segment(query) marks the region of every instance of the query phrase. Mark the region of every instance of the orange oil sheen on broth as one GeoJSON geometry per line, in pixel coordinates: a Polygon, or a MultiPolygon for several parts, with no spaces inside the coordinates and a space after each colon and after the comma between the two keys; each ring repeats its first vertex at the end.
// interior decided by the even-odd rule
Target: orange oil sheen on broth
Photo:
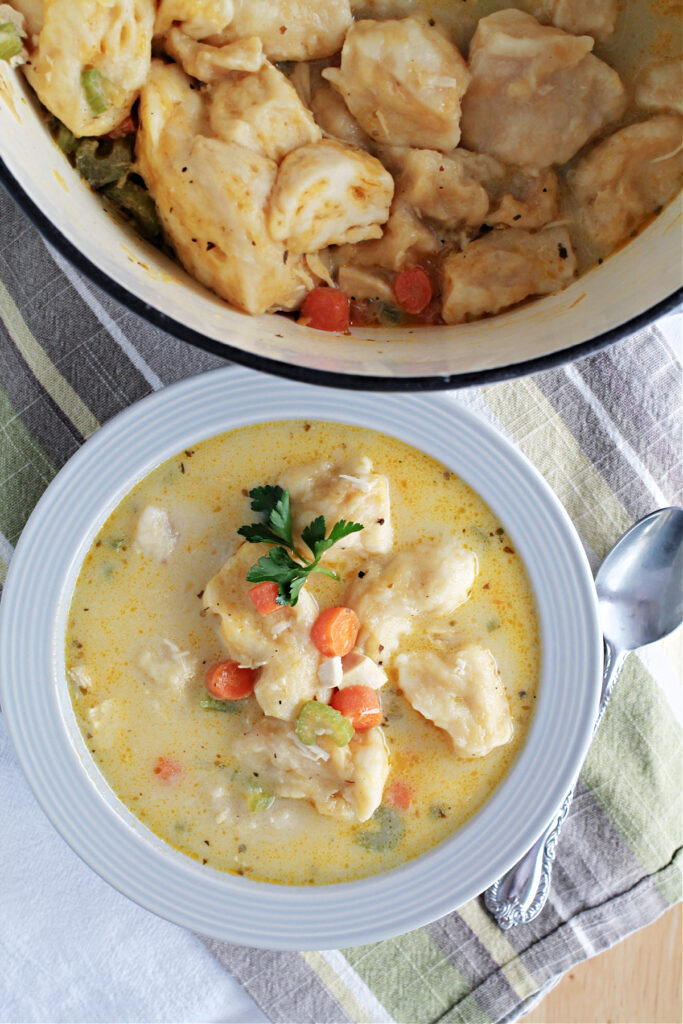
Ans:
{"type": "MultiPolygon", "coordinates": [[[[367,876],[419,855],[453,833],[492,793],[521,749],[533,712],[541,659],[536,609],[525,570],[510,538],[482,500],[463,481],[431,457],[400,441],[364,428],[318,422],[286,421],[245,427],[199,443],[164,463],[134,488],[107,520],[83,563],[72,600],[66,639],[66,669],[83,669],[93,684],[83,692],[73,674],[70,686],[75,713],[90,752],[114,792],[147,827],[182,852],[214,868],[283,884],[325,884],[367,876]],[[363,848],[354,838],[359,825],[322,816],[304,800],[276,800],[272,807],[234,822],[230,816],[217,821],[217,804],[232,786],[231,742],[244,717],[200,709],[205,667],[227,657],[213,614],[201,613],[203,587],[238,545],[237,527],[254,519],[246,495],[253,486],[275,481],[285,468],[319,460],[341,461],[355,454],[365,454],[390,481],[395,547],[454,536],[477,553],[480,569],[470,599],[443,626],[463,643],[476,639],[495,654],[508,695],[514,723],[513,740],[481,759],[456,759],[447,735],[420,716],[398,692],[393,671],[381,693],[391,768],[385,791],[398,779],[415,793],[409,809],[401,813],[406,833],[396,848],[378,853],[363,848]],[[196,660],[197,671],[184,693],[174,698],[149,683],[137,664],[141,652],[157,643],[167,637],[196,660]],[[132,544],[138,518],[149,503],[165,509],[180,538],[166,564],[141,558],[132,544]],[[166,782],[153,770],[162,756],[182,765],[181,776],[166,782]]],[[[341,602],[344,586],[319,575],[307,582],[322,606],[341,602]]],[[[425,639],[413,634],[402,641],[400,651],[419,651],[425,639]]]]}

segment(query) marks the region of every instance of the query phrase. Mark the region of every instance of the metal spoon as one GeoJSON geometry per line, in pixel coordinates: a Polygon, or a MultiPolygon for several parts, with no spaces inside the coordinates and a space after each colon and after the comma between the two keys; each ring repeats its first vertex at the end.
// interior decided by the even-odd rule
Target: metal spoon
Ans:
{"type": "MultiPolygon", "coordinates": [[[[601,696],[594,732],[598,727],[620,670],[629,652],[657,641],[672,632],[683,620],[683,508],[665,508],[649,514],[631,527],[613,547],[598,570],[595,581],[605,645],[605,656],[601,696]]],[[[558,811],[538,840],[516,864],[487,890],[484,896],[486,907],[502,929],[529,922],[539,914],[547,899],[559,833],[573,797],[575,782],[558,811]]]]}

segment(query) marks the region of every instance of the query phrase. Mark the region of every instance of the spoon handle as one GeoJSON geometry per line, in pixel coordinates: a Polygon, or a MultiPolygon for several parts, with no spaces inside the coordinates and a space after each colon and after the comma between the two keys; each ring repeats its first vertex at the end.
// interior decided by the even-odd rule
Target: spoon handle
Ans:
{"type": "MultiPolygon", "coordinates": [[[[517,863],[487,889],[484,895],[485,905],[502,930],[507,930],[516,925],[530,922],[540,913],[547,899],[550,887],[552,867],[555,857],[559,834],[573,797],[576,780],[558,811],[539,838],[517,863]]],[[[594,728],[594,734],[601,720],[623,662],[628,652],[619,650],[606,638],[602,690],[594,728]]]]}

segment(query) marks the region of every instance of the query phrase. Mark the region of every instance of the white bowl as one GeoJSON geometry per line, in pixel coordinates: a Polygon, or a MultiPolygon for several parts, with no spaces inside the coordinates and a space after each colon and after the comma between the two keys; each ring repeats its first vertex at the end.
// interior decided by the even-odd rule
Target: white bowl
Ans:
{"type": "Polygon", "coordinates": [[[50,243],[101,287],[143,317],[180,338],[235,361],[287,377],[341,387],[410,390],[464,386],[523,375],[587,355],[648,324],[674,306],[681,281],[680,202],[675,199],[635,240],[562,292],[492,318],[465,325],[429,328],[355,329],[351,337],[304,329],[286,317],[267,315],[251,317],[235,311],[103,209],[102,201],[84,184],[52,140],[22,77],[0,62],[0,180],[50,243]]]}
{"type": "Polygon", "coordinates": [[[578,772],[590,741],[600,685],[602,646],[592,576],[576,533],[557,498],[521,454],[483,421],[443,396],[356,395],[350,404],[348,392],[303,386],[230,368],[187,380],[138,402],[96,433],[65,466],[42,497],[23,533],[11,563],[0,613],[0,699],[22,768],[46,814],[76,852],[106,880],[141,905],[195,931],[245,945],[281,949],[330,948],[367,943],[417,927],[443,915],[480,893],[519,858],[546,826],[578,772]],[[92,760],[75,720],[65,678],[64,637],[71,596],[83,558],[108,515],[135,483],[170,456],[202,439],[250,422],[303,417],[358,424],[388,433],[428,452],[466,480],[500,518],[525,562],[537,600],[542,637],[542,670],[537,707],[526,744],[505,779],[481,810],[446,842],[392,871],[358,881],[322,887],[289,887],[256,882],[210,869],[171,848],[142,825],[114,795],[92,760]]]}

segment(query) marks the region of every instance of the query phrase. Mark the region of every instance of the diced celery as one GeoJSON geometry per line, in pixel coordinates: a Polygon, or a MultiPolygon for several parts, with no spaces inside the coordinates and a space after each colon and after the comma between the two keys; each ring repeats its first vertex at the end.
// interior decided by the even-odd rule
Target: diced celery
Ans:
{"type": "Polygon", "coordinates": [[[0,24],[0,59],[5,60],[9,60],[21,53],[23,46],[22,40],[18,28],[12,21],[0,24]]]}
{"type": "Polygon", "coordinates": [[[266,810],[271,807],[275,800],[275,796],[265,789],[259,787],[251,790],[247,796],[247,806],[250,813],[262,810],[266,810]]]}
{"type": "Polygon", "coordinates": [[[149,241],[158,240],[161,234],[161,225],[153,198],[147,190],[142,186],[130,181],[126,181],[122,184],[108,186],[104,191],[108,198],[130,216],[140,234],[149,241]]]}
{"type": "Polygon", "coordinates": [[[394,849],[401,841],[405,832],[405,826],[399,815],[394,809],[382,804],[377,809],[370,820],[371,827],[356,831],[354,840],[365,849],[374,852],[381,852],[394,849]]]}
{"type": "Polygon", "coordinates": [[[222,712],[230,714],[235,714],[241,711],[245,707],[246,701],[242,700],[234,701],[217,699],[209,695],[206,695],[200,698],[199,705],[202,709],[222,712]]]}
{"type": "Polygon", "coordinates": [[[334,743],[338,746],[344,746],[348,744],[354,734],[354,729],[351,721],[335,709],[326,704],[316,701],[309,701],[302,706],[296,721],[296,733],[300,741],[307,745],[315,744],[319,735],[330,735],[334,743]]]}
{"type": "Polygon", "coordinates": [[[243,769],[236,769],[233,773],[233,782],[244,794],[249,812],[254,812],[268,809],[275,802],[275,795],[260,782],[256,773],[250,773],[243,769]]]}
{"type": "Polygon", "coordinates": [[[75,153],[75,165],[82,177],[96,190],[108,185],[117,183],[129,173],[132,161],[132,148],[130,140],[123,138],[112,141],[88,138],[80,140],[75,153]]]}
{"type": "Polygon", "coordinates": [[[81,83],[86,99],[91,110],[95,115],[99,115],[105,112],[109,107],[110,103],[106,91],[108,80],[95,68],[84,68],[81,74],[81,83]]]}

